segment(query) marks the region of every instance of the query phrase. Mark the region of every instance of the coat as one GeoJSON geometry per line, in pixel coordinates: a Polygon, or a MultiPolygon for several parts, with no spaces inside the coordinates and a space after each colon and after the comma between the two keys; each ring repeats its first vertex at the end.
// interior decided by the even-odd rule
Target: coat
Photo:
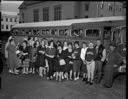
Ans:
{"type": "Polygon", "coordinates": [[[10,44],[9,44],[7,48],[8,54],[8,66],[11,68],[15,68],[19,67],[19,60],[16,54],[16,51],[15,46],[14,46],[10,44]]]}

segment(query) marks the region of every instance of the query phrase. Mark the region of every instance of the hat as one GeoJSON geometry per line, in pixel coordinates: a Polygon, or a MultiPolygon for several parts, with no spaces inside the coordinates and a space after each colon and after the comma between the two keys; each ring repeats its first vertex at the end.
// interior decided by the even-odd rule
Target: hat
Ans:
{"type": "Polygon", "coordinates": [[[116,47],[116,44],[114,43],[110,43],[109,47],[110,46],[116,47]]]}

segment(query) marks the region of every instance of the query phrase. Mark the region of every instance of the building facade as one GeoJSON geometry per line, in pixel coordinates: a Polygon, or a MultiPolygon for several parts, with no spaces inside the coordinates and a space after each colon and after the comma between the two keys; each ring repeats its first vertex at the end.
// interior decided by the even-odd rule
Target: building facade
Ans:
{"type": "Polygon", "coordinates": [[[88,1],[82,1],[78,2],[74,1],[40,1],[25,1],[20,5],[19,9],[20,23],[29,22],[37,22],[46,21],[63,20],[73,19],[84,18],[100,17],[113,16],[122,16],[126,15],[126,8],[123,7],[123,3],[119,2],[104,2],[96,1],[98,2],[88,1]]]}
{"type": "Polygon", "coordinates": [[[17,13],[13,12],[2,11],[1,14],[1,31],[10,31],[13,25],[20,23],[19,22],[19,15],[18,17],[17,13]]]}

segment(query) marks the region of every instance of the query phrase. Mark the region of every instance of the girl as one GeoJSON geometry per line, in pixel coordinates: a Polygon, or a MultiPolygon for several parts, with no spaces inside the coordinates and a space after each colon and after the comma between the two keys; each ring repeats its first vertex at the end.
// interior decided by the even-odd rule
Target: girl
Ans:
{"type": "Polygon", "coordinates": [[[65,52],[66,56],[66,63],[67,63],[65,67],[65,73],[68,81],[68,72],[69,74],[69,79],[72,80],[73,66],[73,61],[72,56],[73,52],[72,43],[70,43],[68,44],[68,48],[65,52]]]}
{"type": "Polygon", "coordinates": [[[94,60],[96,56],[96,49],[95,51],[93,43],[89,43],[89,46],[86,52],[85,57],[86,62],[87,66],[87,84],[88,82],[91,86],[93,83],[94,74],[95,66],[95,61],[94,60]]]}
{"type": "Polygon", "coordinates": [[[32,46],[30,59],[31,61],[31,66],[32,72],[34,75],[35,71],[35,68],[37,55],[37,52],[36,41],[33,46],[32,46]]]}
{"type": "Polygon", "coordinates": [[[37,49],[37,61],[39,68],[39,76],[42,76],[43,78],[44,71],[45,67],[44,69],[45,63],[45,53],[46,49],[45,45],[44,40],[41,40],[41,44],[40,45],[37,49]]]}
{"type": "Polygon", "coordinates": [[[19,62],[18,58],[16,54],[16,50],[15,45],[14,38],[11,38],[9,41],[9,43],[7,47],[8,57],[8,66],[10,67],[11,73],[18,74],[17,70],[15,69],[19,67],[19,62]]]}
{"type": "Polygon", "coordinates": [[[74,80],[78,80],[79,79],[80,71],[81,62],[80,57],[81,48],[79,46],[79,42],[77,40],[75,43],[74,41],[75,48],[73,54],[73,66],[74,76],[74,80]]]}
{"type": "Polygon", "coordinates": [[[54,69],[54,58],[56,53],[56,49],[54,47],[54,41],[52,39],[49,43],[49,47],[47,47],[46,52],[46,54],[45,54],[47,58],[48,62],[49,69],[47,77],[47,81],[49,79],[53,79],[54,69]]]}
{"type": "Polygon", "coordinates": [[[27,41],[23,41],[23,48],[21,49],[22,53],[22,55],[21,60],[22,58],[23,71],[22,73],[24,74],[28,74],[29,60],[29,47],[27,45],[27,41]]]}

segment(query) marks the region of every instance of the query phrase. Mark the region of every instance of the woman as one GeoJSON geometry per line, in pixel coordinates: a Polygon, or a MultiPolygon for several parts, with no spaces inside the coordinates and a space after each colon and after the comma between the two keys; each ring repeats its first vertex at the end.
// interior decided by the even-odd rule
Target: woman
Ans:
{"type": "Polygon", "coordinates": [[[29,51],[30,53],[29,49],[30,50],[28,46],[26,45],[28,44],[27,41],[23,41],[23,46],[21,50],[22,51],[22,55],[21,60],[22,58],[23,71],[22,73],[24,74],[28,74],[29,62],[30,61],[29,58],[29,51]]]}
{"type": "MultiPolygon", "coordinates": [[[[7,48],[9,44],[9,40],[13,38],[12,37],[11,35],[8,39],[7,43],[5,45],[5,56],[7,67],[8,65],[8,53],[7,48]]],[[[9,72],[12,73],[12,72],[9,68],[9,72]]]]}
{"type": "Polygon", "coordinates": [[[83,81],[86,81],[87,79],[87,74],[86,76],[87,72],[87,68],[85,60],[85,56],[88,46],[87,48],[87,44],[88,43],[84,42],[83,41],[82,46],[80,57],[82,61],[82,65],[83,77],[83,81]]]}
{"type": "Polygon", "coordinates": [[[54,58],[56,53],[56,49],[54,47],[54,41],[52,39],[49,43],[49,47],[47,47],[46,52],[46,54],[45,54],[47,58],[48,62],[49,69],[47,77],[47,81],[49,79],[53,79],[54,69],[54,58]]]}
{"type": "Polygon", "coordinates": [[[72,43],[70,43],[68,44],[68,48],[65,52],[66,58],[66,63],[67,63],[65,67],[65,74],[68,81],[68,77],[71,81],[72,80],[73,66],[73,57],[72,59],[73,50],[72,43]],[[69,78],[68,76],[69,73],[69,78]]]}
{"type": "Polygon", "coordinates": [[[89,83],[91,86],[93,83],[94,75],[95,65],[95,61],[94,60],[96,56],[96,51],[94,47],[93,42],[92,44],[90,41],[89,46],[86,52],[85,57],[86,62],[87,66],[87,82],[85,83],[89,83]]]}
{"type": "Polygon", "coordinates": [[[18,58],[16,54],[16,50],[15,45],[14,38],[11,38],[9,41],[9,43],[7,47],[8,57],[8,66],[10,67],[11,71],[11,73],[18,74],[16,68],[20,67],[19,66],[19,62],[18,58]]]}
{"type": "Polygon", "coordinates": [[[74,76],[74,80],[78,80],[79,79],[80,71],[81,62],[80,57],[81,48],[79,46],[79,42],[77,40],[75,43],[74,41],[75,48],[73,54],[73,66],[74,76]]]}
{"type": "Polygon", "coordinates": [[[58,45],[57,55],[57,59],[58,67],[57,65],[58,68],[56,78],[57,81],[59,76],[59,81],[62,81],[63,77],[63,75],[66,63],[65,60],[66,59],[65,54],[65,50],[64,52],[61,45],[58,45]]]}
{"type": "Polygon", "coordinates": [[[44,72],[45,68],[44,68],[46,64],[45,61],[45,53],[46,49],[45,45],[44,40],[41,40],[41,44],[40,45],[37,49],[37,63],[39,67],[39,76],[43,77],[44,72]]]}

